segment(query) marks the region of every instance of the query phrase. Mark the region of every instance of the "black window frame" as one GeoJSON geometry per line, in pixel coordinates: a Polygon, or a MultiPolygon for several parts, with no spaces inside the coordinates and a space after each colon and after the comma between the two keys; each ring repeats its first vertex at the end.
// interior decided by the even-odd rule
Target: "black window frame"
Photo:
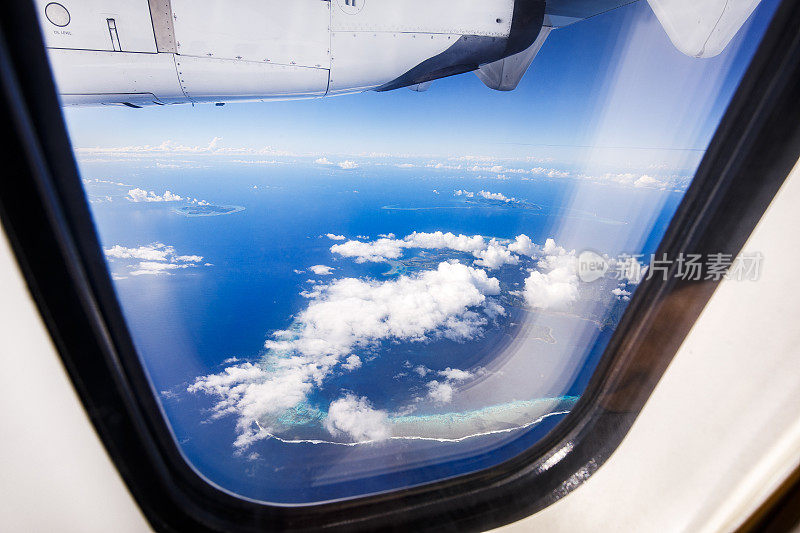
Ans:
{"type": "MultiPolygon", "coordinates": [[[[481,530],[508,524],[538,511],[574,490],[604,463],[622,440],[719,282],[654,277],[640,284],[585,391],[571,413],[531,449],[495,467],[422,486],[320,505],[274,506],[237,497],[207,482],[187,464],[175,443],[134,348],[116,297],[88,208],[43,45],[35,5],[29,0],[9,2],[0,13],[0,121],[9,135],[4,177],[0,181],[0,217],[22,272],[69,375],[100,438],[126,484],[152,526],[159,531],[238,531],[336,529],[355,531],[376,530],[481,530]]],[[[656,253],[676,257],[678,253],[738,253],[800,156],[800,2],[782,1],[710,144],[693,181],[672,220],[656,253]]]]}

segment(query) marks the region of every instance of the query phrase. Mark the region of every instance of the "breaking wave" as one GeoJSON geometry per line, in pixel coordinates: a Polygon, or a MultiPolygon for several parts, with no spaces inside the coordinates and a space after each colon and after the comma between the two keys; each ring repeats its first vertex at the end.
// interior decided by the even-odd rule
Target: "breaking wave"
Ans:
{"type": "MultiPolygon", "coordinates": [[[[388,441],[405,440],[431,441],[447,443],[453,443],[479,437],[513,432],[532,427],[551,417],[568,414],[578,399],[575,395],[511,402],[469,411],[437,414],[388,417],[389,435],[386,439],[350,441],[308,438],[288,438],[269,433],[269,437],[287,444],[327,444],[341,446],[358,446],[388,441]]],[[[265,430],[261,425],[255,422],[261,432],[265,430]]],[[[326,414],[320,411],[318,418],[323,418],[326,414]]]]}

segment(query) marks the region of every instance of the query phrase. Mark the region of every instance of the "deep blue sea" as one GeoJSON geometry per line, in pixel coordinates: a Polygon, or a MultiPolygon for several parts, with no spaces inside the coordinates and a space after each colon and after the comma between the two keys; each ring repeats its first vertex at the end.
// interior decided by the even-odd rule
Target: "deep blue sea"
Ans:
{"type": "Polygon", "coordinates": [[[176,439],[187,460],[212,483],[239,495],[268,502],[299,503],[345,498],[435,480],[485,468],[525,450],[555,426],[583,390],[628,300],[582,292],[581,298],[593,298],[591,305],[574,304],[567,312],[537,314],[517,304],[509,304],[535,262],[525,268],[509,265],[487,272],[500,280],[502,294],[497,297],[508,313],[483,325],[481,334],[467,341],[436,337],[414,340],[390,338],[351,350],[360,356],[361,366],[350,371],[331,371],[307,393],[301,407],[292,411],[289,426],[304,417],[304,425],[236,447],[238,413],[214,415],[218,397],[188,390],[199,376],[224,375],[227,368],[248,362],[265,365],[265,343],[275,331],[290,329],[312,300],[306,291],[346,277],[381,284],[431,268],[441,259],[473,266],[470,254],[427,250],[405,253],[423,265],[357,261],[331,253],[331,246],[348,240],[375,241],[381,233],[402,237],[417,232],[443,232],[510,240],[523,233],[540,246],[550,237],[566,250],[594,250],[613,257],[621,253],[652,254],[682,196],[681,192],[617,186],[570,179],[492,179],[450,170],[403,168],[384,162],[361,163],[355,170],[319,165],[307,160],[255,165],[200,158],[184,168],[163,168],[144,162],[82,165],[88,195],[103,246],[133,248],[158,243],[173,247],[176,255],[199,255],[203,260],[160,275],[132,275],[134,262],[110,258],[109,265],[132,335],[176,439]],[[326,439],[319,419],[342,393],[368,400],[371,407],[432,434],[459,417],[478,416],[485,429],[460,439],[393,439],[359,443],[326,439]],[[174,209],[186,202],[133,202],[125,197],[135,187],[161,195],[165,190],[221,206],[241,206],[244,210],[220,216],[185,216],[174,209]],[[445,404],[421,401],[433,376],[455,367],[480,377],[462,393],[454,380],[454,399],[445,404]],[[524,202],[525,207],[465,201],[454,190],[489,191],[524,202]],[[508,362],[494,356],[522,336],[537,334],[554,340],[521,347],[508,362]],[[520,412],[539,412],[528,403],[547,400],[546,415],[521,428],[518,423],[520,412]],[[315,264],[334,268],[330,276],[317,276],[307,269],[315,264]],[[544,368],[556,368],[559,360],[571,361],[551,379],[544,368]],[[518,422],[501,421],[513,411],[518,422]],[[342,235],[346,240],[333,241],[326,234],[342,235]],[[532,331],[519,327],[527,319],[532,331]]]}

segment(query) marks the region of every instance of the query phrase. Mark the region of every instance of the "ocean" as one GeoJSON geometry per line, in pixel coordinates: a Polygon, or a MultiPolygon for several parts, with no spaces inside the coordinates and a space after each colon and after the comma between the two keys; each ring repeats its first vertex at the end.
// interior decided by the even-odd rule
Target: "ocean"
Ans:
{"type": "Polygon", "coordinates": [[[487,468],[526,450],[562,420],[583,391],[636,284],[607,277],[591,285],[568,279],[564,288],[576,287],[577,299],[551,307],[526,305],[526,279],[533,271],[554,272],[556,267],[544,267],[546,239],[555,240],[554,259],[589,249],[607,255],[652,254],[682,196],[681,190],[630,187],[579,179],[482,175],[417,163],[411,167],[380,158],[343,166],[319,164],[309,159],[268,161],[196,157],[172,169],[148,161],[81,164],[88,196],[103,248],[119,250],[109,255],[109,268],[135,344],[185,460],[210,482],[239,496],[281,504],[327,501],[405,487],[487,468]],[[332,252],[332,247],[351,242],[394,245],[413,234],[481,236],[507,248],[522,233],[538,246],[536,255],[517,254],[499,266],[481,268],[474,249],[402,245],[399,256],[360,261],[366,256],[332,252]],[[318,356],[307,344],[311,328],[334,321],[349,328],[335,355],[318,356]],[[361,309],[389,307],[376,324],[387,331],[362,332],[361,309]],[[451,278],[478,290],[473,301],[459,302],[465,293],[437,295],[433,311],[429,296],[452,288],[451,278]],[[180,201],[132,201],[128,191],[138,188],[162,196],[169,189],[180,201]],[[225,215],[188,217],[179,207],[208,204],[225,215]],[[167,251],[168,258],[147,262],[142,246],[152,255],[167,251]],[[351,307],[350,293],[366,294],[351,307]],[[330,315],[351,313],[352,321],[330,315]]]}

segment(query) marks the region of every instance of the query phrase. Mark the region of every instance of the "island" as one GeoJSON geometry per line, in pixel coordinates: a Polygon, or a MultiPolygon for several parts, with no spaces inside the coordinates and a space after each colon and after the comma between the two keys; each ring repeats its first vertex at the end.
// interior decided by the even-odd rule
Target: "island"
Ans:
{"type": "Polygon", "coordinates": [[[214,216],[227,215],[245,210],[245,208],[241,206],[230,206],[207,204],[209,205],[202,205],[192,204],[173,209],[177,213],[189,217],[197,217],[214,216]]]}
{"type": "Polygon", "coordinates": [[[542,210],[542,207],[537,204],[523,200],[509,199],[502,200],[502,199],[489,198],[475,195],[477,196],[467,197],[463,201],[469,204],[480,207],[495,207],[515,209],[519,209],[542,210]]]}

